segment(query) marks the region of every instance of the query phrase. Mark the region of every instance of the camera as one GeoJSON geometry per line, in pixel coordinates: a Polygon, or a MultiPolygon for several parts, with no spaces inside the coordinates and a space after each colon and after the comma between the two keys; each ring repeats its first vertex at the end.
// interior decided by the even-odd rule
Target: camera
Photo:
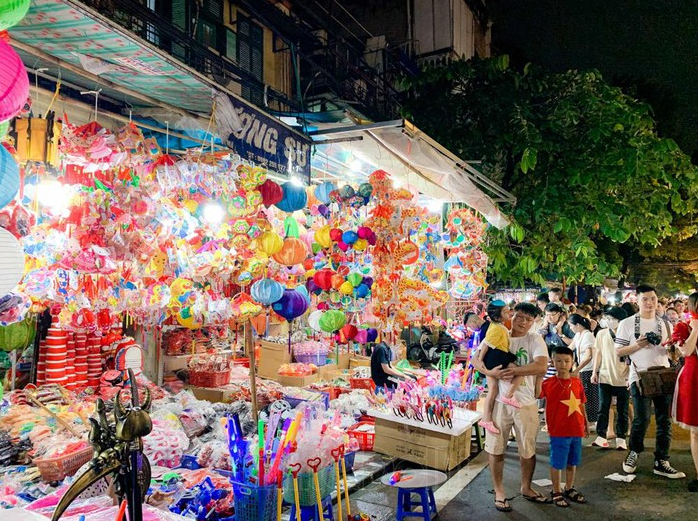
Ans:
{"type": "Polygon", "coordinates": [[[650,332],[646,333],[645,337],[650,344],[654,345],[658,345],[660,344],[662,340],[661,336],[654,332],[650,332]]]}

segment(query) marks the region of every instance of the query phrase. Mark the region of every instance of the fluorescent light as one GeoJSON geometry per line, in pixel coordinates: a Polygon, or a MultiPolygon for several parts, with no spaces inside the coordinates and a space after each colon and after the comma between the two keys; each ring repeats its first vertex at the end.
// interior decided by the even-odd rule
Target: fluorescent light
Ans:
{"type": "Polygon", "coordinates": [[[202,211],[203,220],[210,224],[220,224],[223,220],[225,216],[225,211],[221,205],[216,202],[210,202],[205,205],[202,211]]]}

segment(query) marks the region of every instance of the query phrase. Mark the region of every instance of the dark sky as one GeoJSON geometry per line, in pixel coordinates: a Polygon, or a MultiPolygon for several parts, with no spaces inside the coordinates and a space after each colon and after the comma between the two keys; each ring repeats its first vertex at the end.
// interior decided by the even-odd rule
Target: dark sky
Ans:
{"type": "Polygon", "coordinates": [[[493,46],[496,52],[510,54],[515,63],[534,62],[553,70],[597,68],[610,83],[629,89],[652,105],[662,134],[675,139],[698,165],[698,0],[489,0],[487,4],[493,19],[493,46]]]}

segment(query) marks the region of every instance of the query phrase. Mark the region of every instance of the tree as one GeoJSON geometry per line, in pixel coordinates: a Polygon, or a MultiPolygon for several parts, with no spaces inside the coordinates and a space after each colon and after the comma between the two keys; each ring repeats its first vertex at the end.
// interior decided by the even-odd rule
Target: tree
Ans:
{"type": "Polygon", "coordinates": [[[650,107],[632,98],[605,82],[598,71],[570,71],[552,74],[529,64],[521,71],[510,68],[507,55],[485,60],[456,61],[442,68],[429,68],[405,80],[410,93],[404,115],[461,158],[482,161],[481,170],[517,197],[517,206],[510,211],[514,222],[506,231],[490,230],[485,248],[489,255],[492,274],[495,280],[517,285],[553,279],[600,285],[605,277],[619,277],[623,268],[623,255],[641,246],[656,247],[661,241],[678,233],[677,218],[694,212],[698,188],[696,168],[673,140],[658,136],[650,107]]]}

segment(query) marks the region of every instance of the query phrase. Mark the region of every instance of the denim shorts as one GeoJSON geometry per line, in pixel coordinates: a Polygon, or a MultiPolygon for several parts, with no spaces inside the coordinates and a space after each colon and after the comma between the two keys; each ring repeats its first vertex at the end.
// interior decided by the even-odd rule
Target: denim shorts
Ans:
{"type": "Polygon", "coordinates": [[[557,470],[562,470],[569,466],[577,466],[581,463],[582,447],[582,437],[554,437],[550,436],[550,466],[557,470]]]}

